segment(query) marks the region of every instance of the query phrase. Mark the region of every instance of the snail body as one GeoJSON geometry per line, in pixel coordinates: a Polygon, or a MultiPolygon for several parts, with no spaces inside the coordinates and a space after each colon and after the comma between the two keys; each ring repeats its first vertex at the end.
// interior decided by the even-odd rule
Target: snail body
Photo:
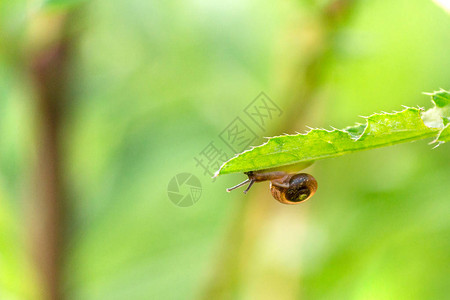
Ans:
{"type": "Polygon", "coordinates": [[[278,201],[284,204],[295,204],[306,201],[313,196],[317,189],[318,185],[314,177],[306,173],[289,173],[282,171],[273,171],[262,170],[258,171],[244,172],[248,177],[248,179],[241,183],[226,190],[229,192],[248,183],[248,187],[243,193],[247,193],[248,191],[255,182],[270,181],[270,189],[273,197],[278,201]]]}

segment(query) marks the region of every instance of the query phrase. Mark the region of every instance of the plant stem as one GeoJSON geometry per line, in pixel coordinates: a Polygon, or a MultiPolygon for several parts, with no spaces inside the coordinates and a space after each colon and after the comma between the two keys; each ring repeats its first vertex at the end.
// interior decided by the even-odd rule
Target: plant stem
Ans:
{"type": "Polygon", "coordinates": [[[32,53],[30,73],[35,92],[36,122],[36,134],[37,138],[36,149],[35,193],[31,205],[33,209],[31,218],[32,250],[36,261],[38,274],[41,281],[44,299],[63,299],[62,282],[62,266],[65,224],[64,219],[65,202],[64,185],[62,177],[62,155],[61,148],[62,108],[67,99],[67,75],[69,60],[69,43],[64,35],[65,19],[57,24],[61,27],[58,36],[52,38],[49,42],[47,34],[41,38],[46,39],[45,45],[32,53]]]}

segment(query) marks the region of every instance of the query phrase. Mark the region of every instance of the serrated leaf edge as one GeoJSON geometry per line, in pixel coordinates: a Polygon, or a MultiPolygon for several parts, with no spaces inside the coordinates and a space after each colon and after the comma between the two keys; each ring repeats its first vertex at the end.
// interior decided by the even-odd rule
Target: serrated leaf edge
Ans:
{"type": "MultiPolygon", "coordinates": [[[[332,126],[329,126],[333,129],[329,130],[324,128],[315,128],[308,126],[306,126],[309,130],[303,133],[297,132],[294,134],[284,134],[271,137],[266,137],[267,141],[260,145],[254,146],[240,153],[238,153],[228,160],[221,165],[219,169],[215,173],[213,177],[214,178],[220,175],[220,172],[226,164],[238,157],[242,155],[255,149],[263,147],[269,143],[273,139],[289,136],[297,136],[301,135],[306,136],[313,131],[317,131],[321,130],[329,133],[336,132],[341,132],[348,135],[350,139],[354,141],[358,141],[365,135],[368,128],[370,118],[377,116],[383,116],[387,115],[394,116],[405,112],[411,110],[421,113],[425,111],[424,108],[419,106],[415,107],[410,107],[402,105],[405,109],[398,111],[388,112],[374,113],[368,116],[359,116],[365,119],[365,124],[358,122],[351,126],[348,126],[343,129],[338,129],[332,126]],[[363,131],[360,135],[355,137],[347,131],[345,129],[353,128],[362,125],[366,125],[363,131]]],[[[439,135],[446,126],[443,128],[438,128],[427,126],[423,121],[422,117],[420,116],[422,123],[425,127],[439,131],[435,140],[430,143],[438,143],[433,149],[445,142],[441,141],[438,141],[439,135]]],[[[432,96],[439,93],[447,92],[441,88],[440,91],[436,91],[432,93],[424,93],[424,94],[432,96]]],[[[334,156],[340,156],[348,153],[355,152],[351,150],[349,151],[344,151],[334,156]]],[[[435,108],[436,104],[433,98],[431,100],[435,108]]],[[[431,136],[437,133],[435,132],[428,134],[431,136]]],[[[398,140],[401,141],[406,141],[410,139],[398,140]]],[[[327,155],[323,157],[335,157],[327,155]]],[[[321,155],[316,158],[320,159],[321,155]]]]}

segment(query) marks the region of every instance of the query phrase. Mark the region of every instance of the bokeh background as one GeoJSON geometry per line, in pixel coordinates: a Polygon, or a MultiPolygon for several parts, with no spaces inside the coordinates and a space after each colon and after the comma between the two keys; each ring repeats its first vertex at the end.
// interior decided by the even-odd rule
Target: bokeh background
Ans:
{"type": "Polygon", "coordinates": [[[401,110],[403,105],[431,107],[430,98],[421,93],[450,88],[450,14],[431,0],[370,1],[322,0],[145,1],[141,0],[50,1],[1,0],[0,9],[0,299],[443,299],[448,297],[450,233],[450,149],[447,144],[434,149],[425,140],[316,162],[306,170],[317,178],[320,188],[312,199],[296,207],[283,205],[272,199],[267,184],[257,184],[247,196],[240,191],[226,193],[224,189],[241,181],[245,176],[237,174],[220,177],[214,182],[194,160],[211,141],[229,157],[234,154],[218,136],[238,115],[251,125],[242,110],[263,91],[284,111],[281,117],[272,119],[263,131],[252,126],[258,136],[255,145],[264,141],[263,137],[304,131],[308,127],[340,128],[364,121],[360,117],[375,112],[401,110]],[[202,182],[201,199],[190,207],[180,207],[171,202],[167,193],[168,183],[177,173],[190,172],[202,182]]]}

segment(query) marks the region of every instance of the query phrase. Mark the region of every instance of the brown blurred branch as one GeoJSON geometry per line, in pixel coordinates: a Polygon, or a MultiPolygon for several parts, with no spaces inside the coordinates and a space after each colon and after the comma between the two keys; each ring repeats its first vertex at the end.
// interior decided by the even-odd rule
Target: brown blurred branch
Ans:
{"type": "MultiPolygon", "coordinates": [[[[63,293],[61,289],[63,247],[64,241],[64,206],[65,202],[64,185],[62,178],[62,157],[61,146],[62,106],[68,99],[67,80],[69,60],[69,42],[64,32],[66,22],[66,18],[59,16],[57,22],[56,35],[47,35],[45,30],[42,39],[46,41],[31,52],[31,59],[30,76],[35,90],[36,124],[36,160],[35,183],[35,197],[30,199],[32,208],[31,217],[32,250],[36,261],[39,278],[42,284],[43,299],[63,299],[63,293]]],[[[55,25],[52,19],[51,25],[55,25]]]]}

